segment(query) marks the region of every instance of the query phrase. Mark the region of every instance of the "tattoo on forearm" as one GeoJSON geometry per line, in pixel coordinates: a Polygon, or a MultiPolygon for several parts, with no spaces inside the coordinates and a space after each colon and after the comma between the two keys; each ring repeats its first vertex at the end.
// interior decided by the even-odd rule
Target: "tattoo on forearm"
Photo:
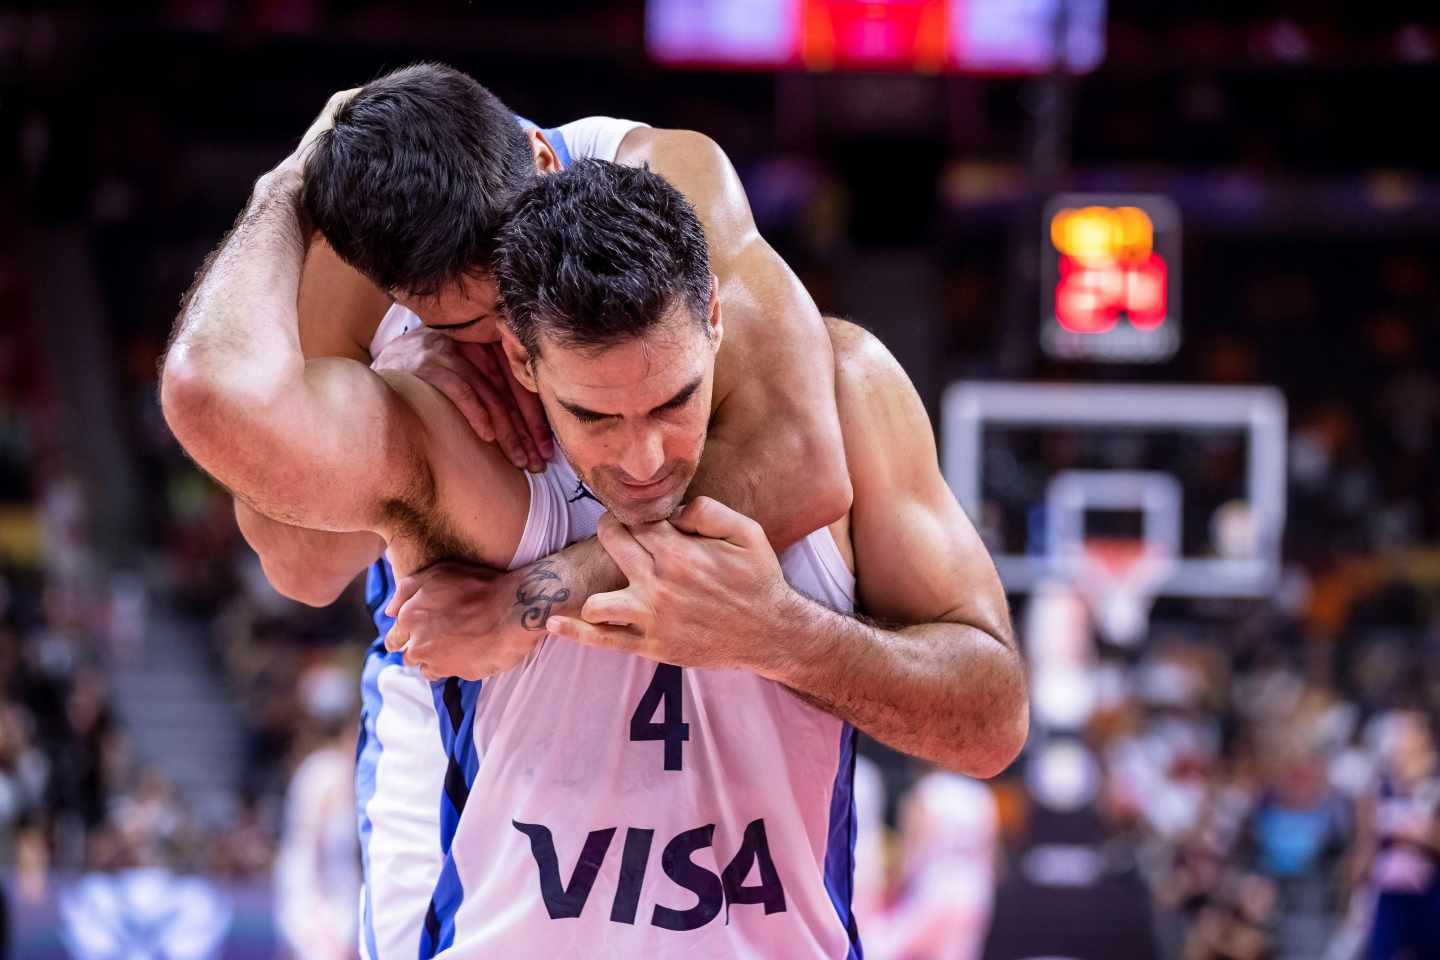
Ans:
{"type": "Polygon", "coordinates": [[[553,560],[542,560],[530,567],[517,589],[515,606],[521,607],[520,623],[523,628],[529,630],[543,630],[554,606],[569,599],[571,590],[563,586],[560,575],[553,570],[553,560]]]}

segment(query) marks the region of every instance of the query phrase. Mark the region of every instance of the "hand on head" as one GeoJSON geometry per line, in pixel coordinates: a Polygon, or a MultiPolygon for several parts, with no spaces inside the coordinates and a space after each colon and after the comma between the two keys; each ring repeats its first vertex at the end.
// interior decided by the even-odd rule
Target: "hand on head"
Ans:
{"type": "Polygon", "coordinates": [[[373,369],[408,373],[427,383],[450,399],[479,438],[496,444],[516,467],[540,473],[554,450],[550,429],[538,396],[517,383],[498,343],[460,342],[423,326],[391,341],[372,362],[373,369]]]}

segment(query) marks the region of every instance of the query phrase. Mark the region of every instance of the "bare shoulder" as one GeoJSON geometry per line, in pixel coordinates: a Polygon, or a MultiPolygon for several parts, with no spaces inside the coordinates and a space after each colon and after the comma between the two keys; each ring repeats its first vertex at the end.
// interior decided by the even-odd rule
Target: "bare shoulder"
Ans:
{"type": "Polygon", "coordinates": [[[903,367],[879,338],[858,325],[833,318],[825,318],[835,357],[835,394],[851,478],[855,488],[856,503],[883,490],[925,486],[938,461],[933,428],[921,398],[903,367]]]}
{"type": "Polygon", "coordinates": [[[759,238],[744,188],[737,173],[721,146],[708,136],[692,130],[639,128],[626,135],[616,161],[635,166],[644,164],[667,180],[689,200],[704,226],[714,270],[725,283],[736,258],[756,245],[759,238]]]}
{"type": "Polygon", "coordinates": [[[913,397],[918,404],[919,398],[902,366],[880,339],[856,323],[827,316],[825,320],[835,358],[835,379],[837,398],[843,416],[848,406],[858,413],[868,404],[886,397],[897,400],[913,397]]]}
{"type": "Polygon", "coordinates": [[[617,162],[637,166],[643,163],[655,164],[657,158],[670,162],[687,162],[706,165],[730,164],[720,145],[706,135],[697,131],[685,129],[659,128],[644,126],[629,131],[622,140],[616,157],[617,162]]]}

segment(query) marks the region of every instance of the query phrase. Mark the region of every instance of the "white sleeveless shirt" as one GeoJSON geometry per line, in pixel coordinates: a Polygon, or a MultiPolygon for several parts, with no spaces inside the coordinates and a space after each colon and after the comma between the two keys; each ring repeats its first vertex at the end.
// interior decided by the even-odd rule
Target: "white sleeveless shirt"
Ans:
{"type": "MultiPolygon", "coordinates": [[[[844,723],[804,703],[779,685],[744,671],[683,669],[546,636],[522,666],[483,683],[476,698],[473,732],[476,772],[451,852],[464,893],[454,913],[454,940],[443,957],[844,957],[848,951],[853,735],[844,723]],[[827,868],[846,899],[837,905],[827,885],[827,868]]],[[[587,495],[564,459],[531,480],[531,508],[515,565],[529,563],[593,533],[603,507],[587,495]]],[[[853,610],[854,581],[828,531],[822,530],[785,553],[781,564],[791,585],[834,609],[853,610]]]]}
{"type": "MultiPolygon", "coordinates": [[[[850,906],[856,819],[851,792],[855,736],[850,726],[801,701],[782,686],[744,671],[683,669],[546,635],[521,666],[476,684],[453,679],[430,686],[402,665],[391,664],[378,679],[387,700],[410,704],[380,709],[380,778],[367,810],[372,834],[369,857],[374,960],[419,957],[845,958],[856,951],[850,906]],[[438,827],[423,812],[437,809],[441,854],[437,863],[379,839],[406,834],[417,847],[438,827]]],[[[541,475],[530,475],[531,508],[511,567],[529,564],[593,533],[602,509],[559,455],[541,475]]],[[[781,556],[782,568],[792,586],[835,610],[853,610],[854,580],[828,530],[819,530],[781,556]]]]}
{"type": "MultiPolygon", "coordinates": [[[[546,637],[522,666],[487,681],[428,683],[376,640],[366,659],[356,771],[357,809],[366,882],[361,901],[361,951],[368,960],[491,957],[854,957],[859,949],[850,903],[856,831],[853,799],[854,731],[772,683],[739,671],[684,670],[546,637]]],[[[522,566],[593,534],[602,507],[582,489],[570,466],[557,458],[542,475],[530,475],[531,506],[512,566],[522,566]]],[[[799,590],[838,610],[853,609],[854,581],[827,530],[820,530],[781,557],[786,578],[799,590]]],[[[623,136],[641,123],[594,116],[546,132],[563,165],[589,155],[613,161],[623,136]]],[[[376,332],[371,355],[420,321],[413,313],[394,304],[376,332]]],[[[394,576],[383,561],[371,573],[371,606],[382,634],[391,622],[382,613],[394,576]]]]}

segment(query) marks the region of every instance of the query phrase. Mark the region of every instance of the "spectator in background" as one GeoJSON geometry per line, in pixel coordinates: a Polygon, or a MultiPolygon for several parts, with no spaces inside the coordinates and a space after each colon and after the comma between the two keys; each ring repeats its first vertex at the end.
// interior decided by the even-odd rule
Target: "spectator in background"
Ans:
{"type": "Polygon", "coordinates": [[[291,779],[287,796],[285,820],[274,871],[276,912],[282,937],[296,960],[346,960],[355,956],[360,885],[360,858],[354,804],[354,675],[338,667],[324,665],[310,668],[300,681],[299,697],[306,716],[319,739],[317,747],[300,762],[291,779]]]}
{"type": "Polygon", "coordinates": [[[988,787],[969,778],[936,769],[919,778],[904,799],[900,816],[900,846],[899,890],[889,910],[873,918],[864,932],[867,956],[880,960],[979,960],[990,922],[995,883],[995,862],[998,834],[996,803],[988,787]]]}
{"type": "Polygon", "coordinates": [[[1381,772],[1375,796],[1364,806],[1362,847],[1374,851],[1368,875],[1377,896],[1366,955],[1371,960],[1393,960],[1440,955],[1440,828],[1440,777],[1437,772],[1435,744],[1427,716],[1408,710],[1382,718],[1378,731],[1381,772]]]}
{"type": "Polygon", "coordinates": [[[1343,797],[1328,782],[1323,756],[1301,729],[1292,729],[1268,759],[1266,775],[1250,825],[1256,873],[1276,883],[1281,918],[1277,941],[1287,955],[1319,956],[1329,936],[1339,902],[1337,880],[1350,835],[1350,811],[1343,797]]]}

